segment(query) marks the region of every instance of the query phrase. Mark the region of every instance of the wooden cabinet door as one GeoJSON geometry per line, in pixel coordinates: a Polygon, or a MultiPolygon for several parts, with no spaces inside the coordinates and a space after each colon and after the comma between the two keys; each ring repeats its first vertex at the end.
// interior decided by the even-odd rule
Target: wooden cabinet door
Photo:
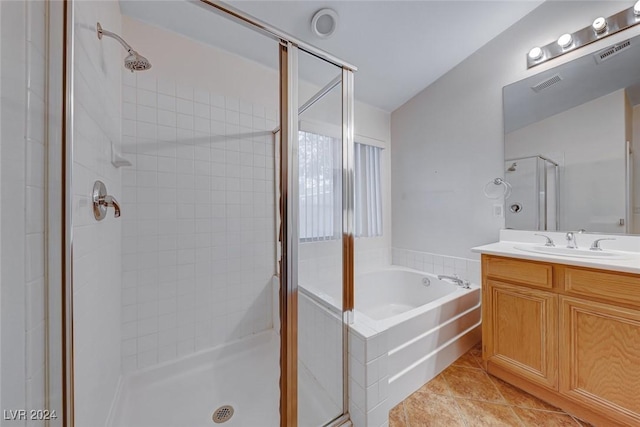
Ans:
{"type": "Polygon", "coordinates": [[[566,396],[625,424],[640,425],[640,311],[629,309],[567,297],[561,297],[560,302],[560,372],[560,392],[566,396]]]}
{"type": "Polygon", "coordinates": [[[557,390],[558,318],[557,295],[546,291],[511,285],[489,279],[486,282],[484,309],[488,311],[484,318],[487,322],[483,325],[485,344],[485,358],[488,364],[493,364],[540,385],[557,390]]]}

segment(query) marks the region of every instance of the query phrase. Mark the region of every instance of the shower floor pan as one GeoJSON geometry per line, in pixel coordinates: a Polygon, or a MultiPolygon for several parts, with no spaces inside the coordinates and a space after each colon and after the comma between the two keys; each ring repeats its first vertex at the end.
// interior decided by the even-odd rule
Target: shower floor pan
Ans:
{"type": "Polygon", "coordinates": [[[232,427],[279,426],[279,337],[271,330],[238,341],[226,346],[201,353],[164,366],[154,368],[126,377],[116,404],[114,421],[110,427],[192,427],[222,425],[232,427]],[[212,422],[213,411],[224,405],[230,405],[234,408],[233,416],[226,422],[219,424],[212,422]]]}
{"type": "MultiPolygon", "coordinates": [[[[128,376],[123,382],[115,408],[115,417],[108,427],[193,427],[222,425],[230,427],[279,427],[279,335],[269,330],[218,348],[195,355],[164,366],[156,367],[128,376]],[[219,424],[212,421],[215,410],[225,405],[233,406],[233,414],[229,420],[219,424]]],[[[334,406],[326,393],[313,377],[303,370],[299,374],[299,427],[315,427],[322,425],[342,411],[334,406]]]]}

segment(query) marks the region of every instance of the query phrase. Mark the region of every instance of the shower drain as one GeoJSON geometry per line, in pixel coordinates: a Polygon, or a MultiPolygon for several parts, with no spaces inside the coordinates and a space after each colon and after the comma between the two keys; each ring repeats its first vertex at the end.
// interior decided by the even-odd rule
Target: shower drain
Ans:
{"type": "Polygon", "coordinates": [[[234,408],[229,405],[224,405],[215,410],[212,416],[213,423],[223,423],[229,420],[233,416],[234,412],[234,408]]]}

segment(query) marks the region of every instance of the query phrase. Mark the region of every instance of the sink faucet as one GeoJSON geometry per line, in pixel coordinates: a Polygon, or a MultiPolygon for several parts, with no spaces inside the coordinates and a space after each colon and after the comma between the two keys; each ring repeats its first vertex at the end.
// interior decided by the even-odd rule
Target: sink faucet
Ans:
{"type": "Polygon", "coordinates": [[[567,232],[566,235],[567,244],[567,248],[576,249],[578,249],[578,247],[575,236],[574,232],[567,232]]]}
{"type": "Polygon", "coordinates": [[[617,240],[614,238],[599,238],[601,239],[596,239],[592,244],[590,248],[590,250],[595,251],[602,251],[602,249],[600,246],[600,242],[604,240],[617,240]]]}
{"type": "Polygon", "coordinates": [[[555,243],[554,242],[549,236],[537,233],[536,233],[533,235],[544,237],[546,240],[545,246],[550,247],[555,247],[555,243]]]}
{"type": "Polygon", "coordinates": [[[456,275],[454,274],[453,276],[447,275],[439,275],[437,276],[439,280],[443,280],[444,279],[449,280],[453,282],[459,286],[469,289],[470,287],[470,282],[466,280],[461,279],[456,275]]]}

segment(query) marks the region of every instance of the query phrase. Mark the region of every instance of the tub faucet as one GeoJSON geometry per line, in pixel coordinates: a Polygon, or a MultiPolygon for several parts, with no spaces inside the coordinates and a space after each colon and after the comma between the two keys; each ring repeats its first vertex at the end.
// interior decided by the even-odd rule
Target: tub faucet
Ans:
{"type": "Polygon", "coordinates": [[[567,248],[576,249],[578,249],[578,247],[575,236],[574,232],[567,232],[566,235],[567,244],[567,248]]]}
{"type": "Polygon", "coordinates": [[[453,282],[457,285],[462,287],[466,289],[470,289],[470,282],[466,280],[460,279],[457,275],[457,274],[452,275],[454,276],[446,275],[439,275],[437,276],[439,280],[443,280],[444,279],[449,280],[453,282]]]}

